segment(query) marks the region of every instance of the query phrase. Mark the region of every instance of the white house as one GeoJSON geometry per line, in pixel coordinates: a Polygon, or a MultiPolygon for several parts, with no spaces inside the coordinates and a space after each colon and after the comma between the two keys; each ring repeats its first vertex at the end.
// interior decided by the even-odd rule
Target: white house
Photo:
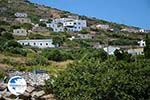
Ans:
{"type": "Polygon", "coordinates": [[[138,29],[132,28],[125,28],[120,30],[123,32],[127,32],[132,33],[138,33],[140,31],[138,29]]]}
{"type": "Polygon", "coordinates": [[[145,47],[146,46],[146,42],[143,40],[139,41],[138,40],[138,44],[141,46],[139,47],[145,47]]]}
{"type": "Polygon", "coordinates": [[[145,30],[144,29],[140,29],[139,32],[144,33],[145,33],[145,30]]]}
{"type": "Polygon", "coordinates": [[[48,19],[40,19],[40,22],[48,22],[48,19]]]}
{"type": "Polygon", "coordinates": [[[74,31],[72,32],[77,31],[81,31],[82,29],[87,27],[87,25],[86,20],[81,20],[69,18],[62,18],[58,19],[54,19],[51,23],[47,23],[47,27],[51,27],[55,33],[56,32],[64,31],[65,29],[69,31],[74,31]]]}
{"type": "Polygon", "coordinates": [[[103,48],[105,52],[106,52],[110,55],[114,55],[114,53],[116,50],[120,50],[120,48],[118,47],[109,46],[104,48],[103,48]]]}
{"type": "Polygon", "coordinates": [[[62,24],[61,26],[59,22],[59,24],[53,23],[49,23],[48,22],[47,27],[51,27],[52,28],[54,32],[63,32],[65,28],[64,28],[62,24]]]}
{"type": "Polygon", "coordinates": [[[97,28],[106,29],[104,30],[110,29],[110,26],[108,25],[103,24],[100,24],[96,25],[96,29],[97,28]]]}
{"type": "Polygon", "coordinates": [[[15,13],[15,16],[21,18],[19,17],[24,18],[28,16],[27,13],[22,13],[19,12],[15,13]]]}
{"type": "Polygon", "coordinates": [[[72,41],[73,40],[75,39],[75,36],[70,37],[72,38],[67,38],[72,41]]]}
{"type": "Polygon", "coordinates": [[[126,51],[130,54],[135,55],[143,55],[144,51],[144,48],[142,47],[138,48],[135,48],[129,49],[126,51]]]}
{"type": "Polygon", "coordinates": [[[31,19],[29,18],[15,18],[15,21],[21,23],[31,23],[31,19]]]}
{"type": "Polygon", "coordinates": [[[44,48],[51,48],[56,47],[51,43],[53,43],[52,39],[40,39],[38,40],[18,40],[17,42],[21,44],[22,45],[28,45],[33,47],[44,48]]]}
{"type": "Polygon", "coordinates": [[[18,36],[27,36],[27,31],[24,29],[14,29],[12,34],[18,36]]]}

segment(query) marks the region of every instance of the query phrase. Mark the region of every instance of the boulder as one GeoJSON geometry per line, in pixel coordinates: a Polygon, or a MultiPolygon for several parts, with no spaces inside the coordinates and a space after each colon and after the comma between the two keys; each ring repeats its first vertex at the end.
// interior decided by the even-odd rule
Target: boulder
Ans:
{"type": "Polygon", "coordinates": [[[34,87],[30,86],[28,86],[26,90],[26,92],[30,93],[34,91],[36,89],[34,87]]]}
{"type": "Polygon", "coordinates": [[[50,94],[46,95],[45,95],[41,97],[41,99],[48,100],[55,100],[54,97],[54,95],[50,94]]]}
{"type": "Polygon", "coordinates": [[[7,87],[7,84],[1,83],[0,84],[0,91],[4,91],[7,87]]]}
{"type": "Polygon", "coordinates": [[[30,95],[33,97],[40,97],[44,95],[46,93],[43,91],[37,91],[39,92],[35,91],[30,95]]]}

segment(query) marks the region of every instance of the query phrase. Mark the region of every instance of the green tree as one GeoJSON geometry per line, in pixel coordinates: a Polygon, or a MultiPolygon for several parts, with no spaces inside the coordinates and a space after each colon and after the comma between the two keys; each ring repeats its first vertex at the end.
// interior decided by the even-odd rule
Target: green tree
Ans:
{"type": "Polygon", "coordinates": [[[130,54],[127,53],[129,52],[125,52],[122,50],[117,50],[119,49],[115,50],[114,54],[116,58],[117,61],[122,60],[129,62],[132,61],[132,57],[131,59],[132,55],[130,54]]]}
{"type": "Polygon", "coordinates": [[[11,40],[7,42],[6,42],[4,46],[6,48],[13,47],[14,48],[19,47],[17,48],[22,48],[22,45],[15,41],[11,40]]]}
{"type": "Polygon", "coordinates": [[[86,61],[79,62],[69,65],[67,69],[62,72],[56,77],[46,82],[47,91],[49,91],[54,90],[51,92],[53,92],[58,100],[149,100],[150,98],[149,92],[150,82],[150,75],[149,70],[150,72],[150,67],[149,69],[150,64],[148,60],[141,60],[143,61],[129,63],[125,62],[116,62],[113,60],[106,61],[104,62],[100,62],[96,60],[84,60],[86,61]]]}
{"type": "Polygon", "coordinates": [[[41,23],[40,21],[39,26],[44,27],[46,27],[46,24],[42,22],[41,23]]]}
{"type": "Polygon", "coordinates": [[[146,59],[149,59],[150,57],[150,39],[148,34],[147,34],[145,39],[146,45],[144,48],[144,55],[146,59]]]}
{"type": "Polygon", "coordinates": [[[27,29],[25,30],[31,30],[32,28],[32,24],[28,23],[25,23],[20,25],[21,27],[21,28],[27,29]]]}
{"type": "Polygon", "coordinates": [[[86,29],[83,29],[79,32],[82,34],[88,34],[90,32],[86,29]]]}
{"type": "Polygon", "coordinates": [[[10,40],[14,39],[13,35],[11,33],[5,32],[7,33],[3,33],[2,36],[4,38],[10,40]]]}
{"type": "Polygon", "coordinates": [[[57,47],[63,46],[62,45],[64,42],[64,38],[60,36],[56,35],[57,36],[53,36],[52,40],[53,38],[53,44],[57,47]]]}

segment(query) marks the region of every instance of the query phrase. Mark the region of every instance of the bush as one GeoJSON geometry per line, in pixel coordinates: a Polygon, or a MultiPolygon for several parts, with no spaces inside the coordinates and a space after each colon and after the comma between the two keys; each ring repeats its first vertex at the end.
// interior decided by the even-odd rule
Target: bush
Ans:
{"type": "Polygon", "coordinates": [[[10,40],[14,39],[13,35],[10,33],[6,33],[8,32],[2,34],[3,39],[4,38],[10,40]]]}
{"type": "Polygon", "coordinates": [[[114,40],[110,42],[110,45],[138,45],[137,41],[135,40],[123,39],[117,39],[119,40],[114,40]]]}
{"type": "Polygon", "coordinates": [[[7,41],[8,40],[2,37],[0,37],[0,51],[3,51],[4,46],[7,41]]]}
{"type": "Polygon", "coordinates": [[[49,50],[44,50],[42,54],[44,56],[49,60],[58,61],[64,61],[68,59],[72,59],[71,55],[68,53],[64,51],[63,53],[63,50],[53,49],[49,50]]]}
{"type": "Polygon", "coordinates": [[[37,56],[33,59],[28,60],[26,63],[27,67],[28,66],[40,65],[44,66],[49,64],[46,58],[42,56],[39,55],[37,56]]]}
{"type": "Polygon", "coordinates": [[[0,79],[2,79],[6,76],[5,75],[4,71],[0,70],[0,79]]]}
{"type": "Polygon", "coordinates": [[[40,24],[39,22],[39,26],[44,27],[46,27],[46,24],[41,22],[40,24]]]}
{"type": "Polygon", "coordinates": [[[114,53],[117,61],[122,60],[129,62],[134,60],[131,59],[132,55],[130,54],[127,53],[129,52],[125,52],[117,49],[117,51],[116,49],[114,53]]]}
{"type": "Polygon", "coordinates": [[[88,34],[90,32],[86,29],[83,29],[79,32],[82,34],[88,34]]]}
{"type": "Polygon", "coordinates": [[[12,47],[7,48],[5,49],[6,51],[14,54],[18,54],[24,56],[28,55],[27,54],[27,52],[21,48],[15,47],[16,48],[12,47]]]}
{"type": "Polygon", "coordinates": [[[21,24],[20,26],[25,29],[27,30],[31,30],[32,28],[32,24],[28,23],[23,23],[25,24],[21,24]]]}
{"type": "Polygon", "coordinates": [[[6,48],[13,47],[14,48],[19,47],[17,48],[22,48],[22,45],[15,41],[11,40],[11,41],[6,42],[4,46],[6,48]]]}
{"type": "Polygon", "coordinates": [[[149,100],[150,98],[149,92],[150,84],[150,62],[148,61],[140,61],[131,63],[121,62],[117,62],[113,60],[107,61],[102,63],[98,61],[94,60],[87,60],[89,61],[77,62],[68,66],[68,68],[61,73],[56,77],[46,82],[47,91],[49,91],[53,90],[53,92],[58,100],[149,100]]]}
{"type": "Polygon", "coordinates": [[[29,38],[32,39],[43,39],[48,38],[40,34],[30,34],[29,38]]]}

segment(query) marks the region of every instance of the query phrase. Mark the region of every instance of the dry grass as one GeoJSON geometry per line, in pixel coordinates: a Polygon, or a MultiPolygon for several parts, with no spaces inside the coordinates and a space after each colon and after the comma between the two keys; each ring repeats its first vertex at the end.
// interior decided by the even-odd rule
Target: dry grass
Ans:
{"type": "Polygon", "coordinates": [[[61,67],[59,68],[64,68],[69,64],[74,62],[71,60],[66,60],[68,61],[58,62],[51,61],[52,65],[52,66],[61,67]]]}

